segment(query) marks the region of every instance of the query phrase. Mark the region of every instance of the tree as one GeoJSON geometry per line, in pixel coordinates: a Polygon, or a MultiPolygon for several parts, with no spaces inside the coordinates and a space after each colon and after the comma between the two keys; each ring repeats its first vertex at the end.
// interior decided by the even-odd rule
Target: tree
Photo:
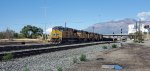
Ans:
{"type": "Polygon", "coordinates": [[[142,32],[143,31],[139,31],[134,33],[135,37],[134,41],[136,41],[140,43],[143,42],[144,38],[142,32]]]}
{"type": "Polygon", "coordinates": [[[8,29],[5,30],[7,31],[0,32],[0,39],[7,39],[11,40],[15,37],[14,36],[15,31],[8,29]]]}
{"type": "Polygon", "coordinates": [[[4,39],[5,37],[4,32],[0,32],[0,39],[4,39]]]}
{"type": "Polygon", "coordinates": [[[15,32],[14,34],[14,38],[21,38],[19,36],[20,34],[15,32]]]}
{"type": "Polygon", "coordinates": [[[26,38],[37,38],[37,37],[42,35],[43,34],[43,30],[40,28],[34,26],[28,25],[26,26],[24,26],[21,31],[20,33],[26,38]]]}
{"type": "Polygon", "coordinates": [[[5,37],[9,39],[10,40],[12,40],[14,36],[14,32],[15,33],[13,30],[7,29],[5,33],[5,37]]]}

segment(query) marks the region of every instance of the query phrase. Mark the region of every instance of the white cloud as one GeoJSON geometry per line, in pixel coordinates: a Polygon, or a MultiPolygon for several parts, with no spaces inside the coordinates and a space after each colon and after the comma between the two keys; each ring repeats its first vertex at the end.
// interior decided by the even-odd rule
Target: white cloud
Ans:
{"type": "Polygon", "coordinates": [[[52,30],[52,28],[48,28],[47,30],[46,28],[46,34],[50,34],[52,30]]]}
{"type": "Polygon", "coordinates": [[[138,17],[143,21],[150,21],[150,12],[141,12],[137,14],[137,18],[138,17]]]}

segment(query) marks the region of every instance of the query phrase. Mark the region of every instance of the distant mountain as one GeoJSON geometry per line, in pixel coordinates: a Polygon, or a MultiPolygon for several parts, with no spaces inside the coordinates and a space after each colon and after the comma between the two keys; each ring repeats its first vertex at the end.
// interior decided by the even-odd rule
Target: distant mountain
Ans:
{"type": "MultiPolygon", "coordinates": [[[[135,24],[136,22],[136,20],[135,19],[127,18],[126,19],[114,21],[103,22],[101,23],[97,23],[91,26],[90,26],[84,30],[86,31],[93,32],[93,26],[95,27],[94,30],[94,32],[102,34],[112,34],[114,32],[116,34],[120,34],[121,29],[122,27],[123,33],[128,33],[128,25],[131,24],[135,24]]],[[[150,24],[150,22],[141,22],[144,24],[150,24]]]]}

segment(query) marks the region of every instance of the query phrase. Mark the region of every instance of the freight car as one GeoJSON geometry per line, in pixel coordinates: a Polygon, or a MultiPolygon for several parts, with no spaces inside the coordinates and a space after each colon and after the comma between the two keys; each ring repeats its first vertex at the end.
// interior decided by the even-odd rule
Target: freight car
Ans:
{"type": "MultiPolygon", "coordinates": [[[[78,30],[70,28],[59,26],[55,26],[57,27],[53,27],[52,30],[51,34],[50,35],[50,42],[53,43],[69,43],[84,42],[98,41],[102,41],[103,39],[103,35],[102,34],[92,33],[94,32],[89,32],[81,30],[78,30]]],[[[111,40],[106,38],[103,40],[107,41],[111,40]]]]}

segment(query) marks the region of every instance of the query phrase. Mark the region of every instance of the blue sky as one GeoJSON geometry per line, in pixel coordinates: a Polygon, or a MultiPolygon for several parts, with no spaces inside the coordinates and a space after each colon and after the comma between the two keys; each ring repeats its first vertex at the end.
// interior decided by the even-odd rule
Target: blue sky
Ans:
{"type": "Polygon", "coordinates": [[[115,20],[127,18],[132,18],[137,19],[137,14],[141,12],[149,12],[150,10],[150,0],[0,0],[0,31],[2,31],[8,28],[16,31],[19,32],[23,26],[28,25],[33,25],[39,27],[44,28],[44,27],[46,23],[46,28],[49,28],[55,26],[64,26],[65,21],[66,22],[68,27],[74,28],[77,29],[84,29],[91,25],[96,23],[103,22],[111,20],[115,20]],[[46,16],[45,18],[45,14],[44,7],[46,7],[46,16]]]}

